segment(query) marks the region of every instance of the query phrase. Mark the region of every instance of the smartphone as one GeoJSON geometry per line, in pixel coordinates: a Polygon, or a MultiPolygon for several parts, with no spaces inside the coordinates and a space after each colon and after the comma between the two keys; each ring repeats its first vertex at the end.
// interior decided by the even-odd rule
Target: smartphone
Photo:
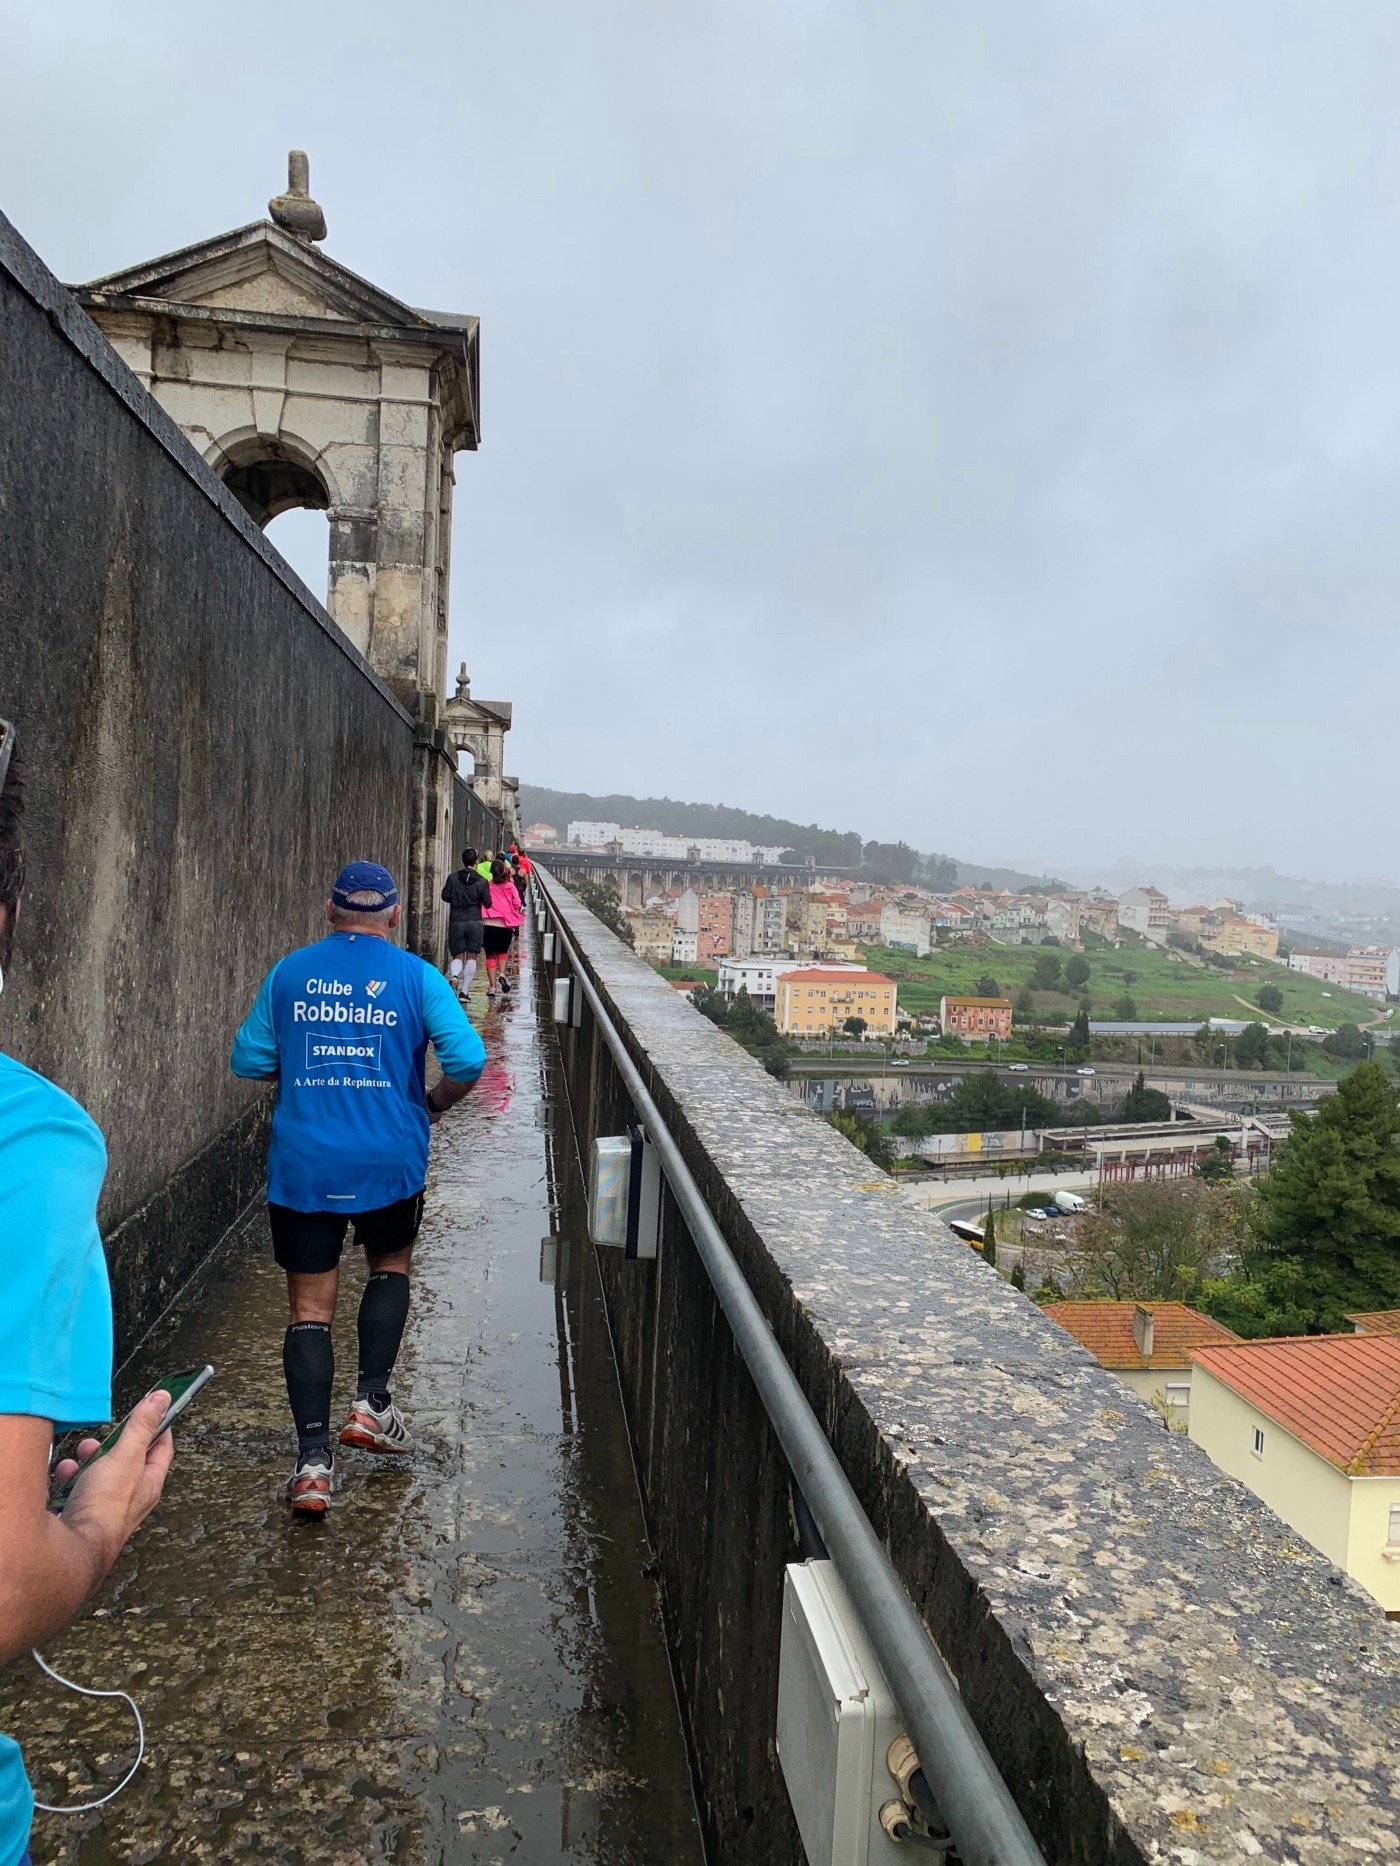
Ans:
{"type": "MultiPolygon", "coordinates": [[[[172,1398],[155,1438],[161,1436],[210,1380],[215,1370],[211,1364],[201,1368],[184,1370],[156,1381],[148,1391],[166,1391],[172,1398]]],[[[68,1499],[78,1478],[92,1462],[106,1454],[118,1441],[129,1418],[130,1413],[107,1433],[92,1456],[81,1465],[76,1473],[51,1494],[49,1503],[50,1509],[61,1509],[68,1499]]]]}

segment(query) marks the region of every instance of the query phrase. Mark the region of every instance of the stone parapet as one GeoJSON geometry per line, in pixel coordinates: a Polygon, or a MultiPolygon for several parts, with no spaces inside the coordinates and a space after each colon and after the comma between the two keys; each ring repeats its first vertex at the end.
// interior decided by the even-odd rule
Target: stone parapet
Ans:
{"type": "MultiPolygon", "coordinates": [[[[1024,1815],[1053,1866],[1384,1860],[1400,1857],[1400,1642],[1371,1599],[1181,1437],[941,1224],[910,1210],[884,1175],[778,1085],[546,875],[555,905],[927,1625],[1024,1815]]],[[[697,1768],[702,1816],[715,1858],[766,1865],[802,1859],[772,1749],[782,1566],[797,1555],[784,1465],[694,1250],[668,1200],[660,1257],[650,1264],[599,1252],[638,1471],[662,1581],[667,1626],[697,1768]]],[[[578,1139],[621,1130],[630,1113],[600,1033],[589,1013],[562,1038],[578,1139]]]]}

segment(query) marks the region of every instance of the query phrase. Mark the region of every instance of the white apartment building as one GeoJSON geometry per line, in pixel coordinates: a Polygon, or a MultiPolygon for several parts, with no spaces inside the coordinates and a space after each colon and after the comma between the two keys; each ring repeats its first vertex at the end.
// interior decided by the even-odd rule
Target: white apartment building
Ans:
{"type": "Polygon", "coordinates": [[[881,945],[890,949],[908,951],[920,957],[928,955],[931,946],[930,917],[927,907],[903,907],[893,903],[886,903],[881,907],[879,940],[881,945]]]}
{"type": "Polygon", "coordinates": [[[785,895],[771,891],[755,899],[754,925],[752,951],[759,953],[784,953],[786,949],[786,921],[787,899],[785,895]]]}
{"type": "Polygon", "coordinates": [[[671,963],[676,966],[695,965],[697,954],[698,934],[695,930],[685,931],[678,928],[673,934],[671,952],[671,963]]]}
{"type": "Polygon", "coordinates": [[[702,838],[668,835],[653,829],[623,827],[613,822],[574,820],[568,824],[567,841],[571,846],[604,847],[613,843],[619,844],[624,854],[672,860],[686,860],[694,856],[703,861],[776,864],[783,852],[782,847],[755,845],[744,839],[702,838]]]}
{"type": "Polygon", "coordinates": [[[1130,889],[1119,898],[1117,917],[1120,926],[1137,932],[1143,937],[1156,944],[1165,945],[1171,924],[1167,897],[1154,887],[1130,889]]]}

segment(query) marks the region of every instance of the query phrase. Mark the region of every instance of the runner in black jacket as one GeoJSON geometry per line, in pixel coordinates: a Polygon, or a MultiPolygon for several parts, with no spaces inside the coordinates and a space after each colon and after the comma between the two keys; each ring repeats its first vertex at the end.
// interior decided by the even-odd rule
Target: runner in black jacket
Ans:
{"type": "Polygon", "coordinates": [[[449,905],[448,943],[450,958],[449,974],[460,998],[465,1002],[483,947],[482,909],[490,904],[490,884],[477,872],[478,852],[472,848],[462,850],[462,868],[449,875],[439,897],[449,905]]]}

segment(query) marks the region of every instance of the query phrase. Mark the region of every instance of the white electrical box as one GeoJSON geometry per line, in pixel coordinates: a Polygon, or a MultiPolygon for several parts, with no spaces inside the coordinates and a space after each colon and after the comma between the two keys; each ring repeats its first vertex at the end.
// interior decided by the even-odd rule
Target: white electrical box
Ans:
{"type": "Polygon", "coordinates": [[[595,1139],[589,1181],[588,1214],[589,1234],[595,1245],[622,1248],[628,1258],[654,1259],[658,1253],[663,1188],[659,1160],[639,1128],[635,1128],[627,1135],[595,1139]]]}
{"type": "Polygon", "coordinates": [[[573,980],[567,976],[562,976],[555,979],[553,986],[552,1006],[553,1020],[557,1023],[572,1023],[572,1006],[573,980]]]}
{"type": "Polygon", "coordinates": [[[554,931],[544,931],[541,937],[541,958],[544,963],[553,963],[555,959],[556,937],[554,931]]]}
{"type": "Polygon", "coordinates": [[[785,1578],[780,1654],[777,1737],[780,1764],[809,1866],[908,1866],[909,1851],[888,1838],[879,1824],[880,1807],[898,1794],[885,1762],[889,1744],[904,1731],[899,1712],[831,1561],[812,1561],[788,1566],[785,1578]]]}

